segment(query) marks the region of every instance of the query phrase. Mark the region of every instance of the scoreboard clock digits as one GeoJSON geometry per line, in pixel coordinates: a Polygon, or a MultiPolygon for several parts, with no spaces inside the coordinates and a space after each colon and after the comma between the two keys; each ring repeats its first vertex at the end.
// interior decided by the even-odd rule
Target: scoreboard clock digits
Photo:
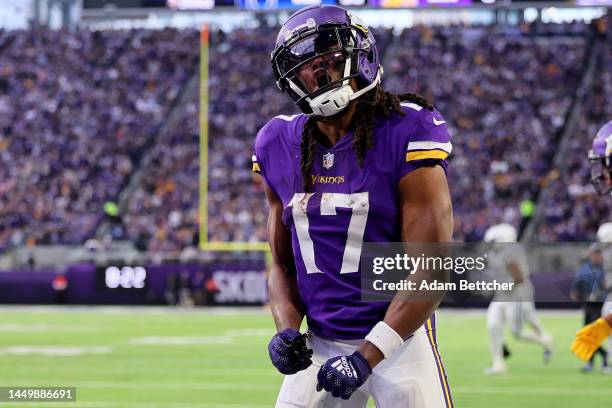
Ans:
{"type": "Polygon", "coordinates": [[[127,289],[141,289],[145,287],[147,273],[145,268],[140,266],[133,267],[129,266],[120,267],[114,266],[109,266],[105,269],[104,276],[105,286],[110,289],[122,288],[127,289]]]}

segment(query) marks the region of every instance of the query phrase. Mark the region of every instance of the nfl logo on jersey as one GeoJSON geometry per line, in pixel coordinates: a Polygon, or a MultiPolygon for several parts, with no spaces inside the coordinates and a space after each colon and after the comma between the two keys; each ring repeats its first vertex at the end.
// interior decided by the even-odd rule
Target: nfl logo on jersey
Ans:
{"type": "Polygon", "coordinates": [[[334,154],[333,154],[329,152],[323,156],[323,167],[327,169],[331,168],[333,166],[334,162],[334,154]]]}

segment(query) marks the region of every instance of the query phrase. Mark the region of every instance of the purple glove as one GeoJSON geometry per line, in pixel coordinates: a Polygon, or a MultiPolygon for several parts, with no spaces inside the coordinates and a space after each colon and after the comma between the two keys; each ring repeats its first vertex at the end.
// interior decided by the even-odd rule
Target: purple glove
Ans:
{"type": "Polygon", "coordinates": [[[365,382],[372,372],[369,364],[362,354],[356,351],[351,356],[340,356],[329,359],[321,367],[317,375],[317,391],[324,389],[332,394],[333,397],[340,398],[348,400],[355,391],[365,382]]]}
{"type": "Polygon", "coordinates": [[[311,358],[313,353],[312,349],[308,349],[306,343],[306,334],[300,334],[300,332],[294,329],[286,329],[273,336],[268,346],[269,355],[273,365],[277,368],[280,373],[288,375],[296,373],[309,367],[312,363],[311,358]]]}

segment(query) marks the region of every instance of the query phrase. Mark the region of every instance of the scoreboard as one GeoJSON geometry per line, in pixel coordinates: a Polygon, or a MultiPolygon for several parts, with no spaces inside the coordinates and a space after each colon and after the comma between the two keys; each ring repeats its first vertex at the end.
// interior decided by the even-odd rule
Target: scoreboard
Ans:
{"type": "Polygon", "coordinates": [[[253,10],[262,10],[282,9],[299,8],[311,5],[324,4],[332,5],[337,4],[335,0],[237,0],[237,7],[253,10]]]}
{"type": "Polygon", "coordinates": [[[147,271],[144,266],[120,266],[110,265],[110,266],[97,267],[98,287],[99,290],[130,289],[145,289],[146,285],[147,271]]]}
{"type": "MultiPolygon", "coordinates": [[[[389,8],[425,8],[468,7],[495,3],[495,0],[384,0],[113,0],[109,1],[103,0],[83,0],[83,8],[88,9],[97,9],[109,7],[124,8],[166,8],[176,10],[209,10],[215,8],[232,8],[256,10],[295,9],[314,4],[335,4],[348,7],[389,8]]],[[[612,6],[612,0],[503,0],[504,4],[529,2],[549,5],[584,6],[612,6]]]]}

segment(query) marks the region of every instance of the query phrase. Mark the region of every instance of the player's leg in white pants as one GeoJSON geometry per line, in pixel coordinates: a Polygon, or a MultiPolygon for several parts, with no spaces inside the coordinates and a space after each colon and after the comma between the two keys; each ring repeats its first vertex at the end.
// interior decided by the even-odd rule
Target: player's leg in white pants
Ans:
{"type": "Polygon", "coordinates": [[[529,324],[536,333],[537,334],[543,336],[547,335],[547,334],[537,315],[534,303],[532,302],[525,302],[526,304],[524,311],[525,321],[528,325],[529,324]]]}
{"type": "Polygon", "coordinates": [[[379,364],[366,382],[351,397],[348,401],[336,398],[326,391],[316,392],[316,376],[321,365],[330,358],[342,355],[350,355],[358,348],[363,340],[349,341],[337,341],[327,340],[314,336],[309,344],[313,351],[313,363],[308,369],[285,378],[275,408],[312,408],[316,407],[351,408],[365,408],[370,393],[379,408],[432,408],[453,407],[447,379],[437,347],[433,322],[428,321],[427,325],[431,330],[422,327],[399,349],[389,358],[379,364]]]}
{"type": "Polygon", "coordinates": [[[316,392],[317,374],[322,364],[332,357],[352,354],[358,347],[361,341],[354,341],[344,342],[327,340],[314,335],[307,345],[313,350],[312,365],[308,368],[293,375],[285,376],[275,407],[280,408],[365,408],[369,396],[367,392],[367,382],[354,393],[349,400],[334,397],[324,390],[316,392]]]}
{"type": "MultiPolygon", "coordinates": [[[[604,317],[611,313],[612,313],[612,301],[608,301],[609,297],[606,302],[604,304],[602,308],[602,317],[604,317]]],[[[610,336],[608,340],[609,344],[608,350],[612,352],[612,336],[610,336]]]]}
{"type": "Polygon", "coordinates": [[[506,365],[503,358],[504,328],[504,325],[506,317],[506,310],[508,306],[508,302],[500,302],[492,301],[489,305],[487,311],[487,325],[490,343],[490,350],[492,358],[492,366],[485,371],[489,374],[501,373],[506,371],[506,365]]]}
{"type": "Polygon", "coordinates": [[[552,338],[544,332],[535,312],[535,308],[532,302],[513,302],[508,307],[508,314],[512,333],[514,337],[520,340],[532,342],[540,345],[546,349],[550,349],[552,346],[552,338]],[[525,324],[527,323],[533,327],[534,331],[525,330],[525,324]]]}
{"type": "Polygon", "coordinates": [[[379,364],[368,381],[368,388],[378,408],[440,408],[453,406],[452,398],[448,381],[436,341],[435,322],[435,317],[431,318],[425,326],[416,331],[414,335],[405,342],[403,346],[390,357],[379,364]]]}

